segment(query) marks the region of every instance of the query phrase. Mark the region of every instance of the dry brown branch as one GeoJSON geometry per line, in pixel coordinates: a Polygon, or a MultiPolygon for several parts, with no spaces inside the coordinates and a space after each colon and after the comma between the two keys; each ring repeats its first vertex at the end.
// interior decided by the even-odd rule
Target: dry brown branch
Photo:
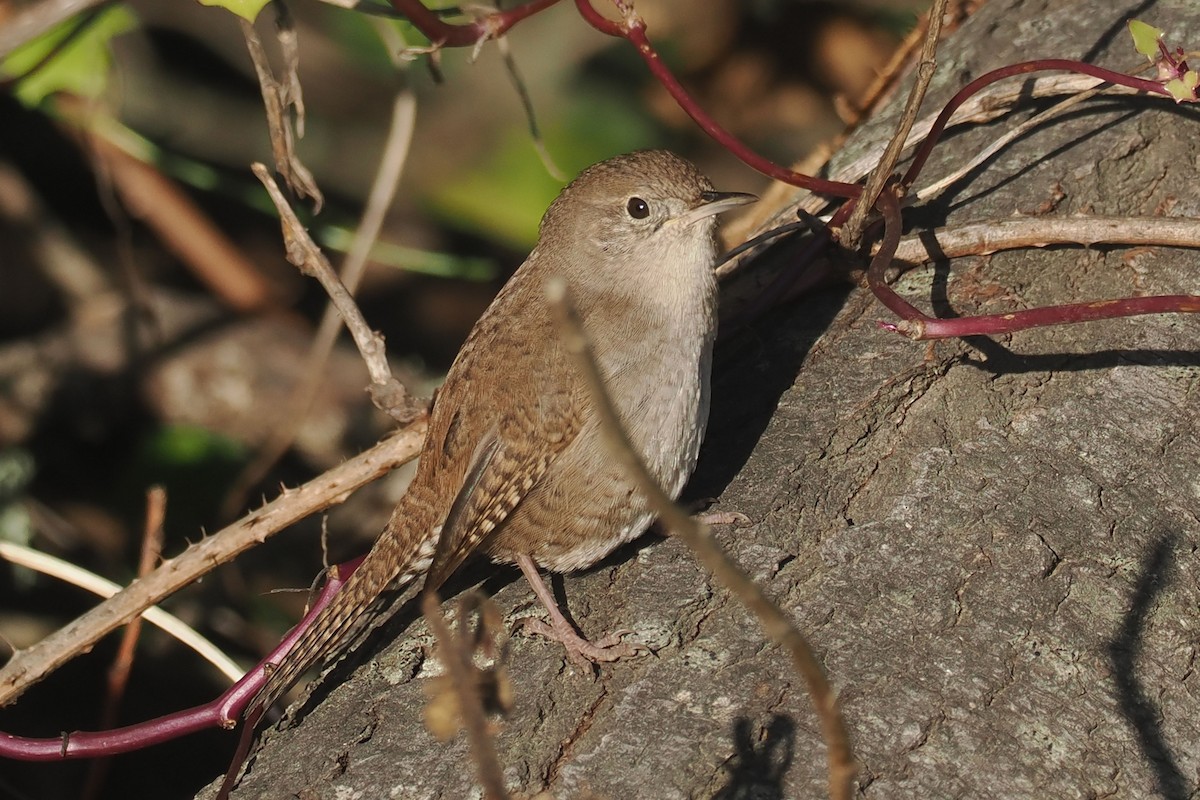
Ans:
{"type": "Polygon", "coordinates": [[[152,573],[132,583],[116,595],[28,649],[17,652],[0,671],[0,707],[9,704],[28,688],[77,654],[90,648],[103,636],[142,613],[146,609],[225,562],[298,521],[340,502],[352,492],[415,457],[423,440],[426,426],[424,420],[418,420],[396,435],[299,487],[284,491],[281,496],[213,535],[190,547],[177,557],[165,561],[152,573]]]}
{"type": "Polygon", "coordinates": [[[340,313],[366,364],[371,380],[369,390],[376,405],[403,425],[422,414],[423,404],[413,399],[402,384],[392,376],[387,360],[383,338],[369,327],[345,285],[340,281],[328,260],[309,236],[264,165],[256,163],[251,167],[254,173],[265,186],[280,214],[287,257],[301,272],[318,280],[340,313]]]}
{"type": "Polygon", "coordinates": [[[293,129],[288,120],[288,107],[295,107],[295,136],[303,136],[304,108],[297,73],[297,53],[295,32],[282,4],[273,4],[277,11],[277,27],[278,39],[285,62],[285,76],[283,81],[277,80],[273,73],[263,44],[252,24],[243,19],[239,20],[261,89],[276,169],[291,189],[300,197],[312,197],[315,211],[319,211],[323,203],[323,197],[311,173],[303,164],[296,153],[293,129]]]}
{"type": "Polygon", "coordinates": [[[891,177],[894,167],[905,148],[908,135],[912,128],[936,68],[935,57],[947,0],[935,0],[928,16],[928,26],[917,69],[916,79],[897,125],[897,130],[888,143],[881,158],[868,179],[863,195],[857,202],[854,209],[842,230],[841,241],[848,248],[855,249],[861,239],[864,223],[876,200],[886,183],[891,177]]]}
{"type": "Polygon", "coordinates": [[[739,566],[732,562],[712,537],[708,527],[689,516],[664,493],[647,471],[624,431],[597,367],[579,317],[570,305],[564,281],[554,280],[547,285],[547,294],[558,323],[565,349],[571,354],[587,385],[605,440],[667,529],[687,543],[706,568],[741,600],[759,620],[767,636],[790,653],[794,666],[806,681],[823,730],[827,748],[829,793],[836,800],[849,800],[856,770],[848,734],[835,694],[810,646],[788,617],[739,566]]]}
{"type": "Polygon", "coordinates": [[[870,85],[857,97],[850,101],[846,102],[841,115],[848,131],[856,129],[867,119],[871,117],[885,101],[891,97],[904,75],[911,60],[921,49],[925,41],[929,16],[926,15],[924,28],[920,22],[913,29],[909,31],[890,56],[886,64],[880,67],[870,85]]]}
{"type": "Polygon", "coordinates": [[[1192,218],[1082,216],[1063,218],[1025,217],[982,222],[926,231],[902,239],[894,260],[914,264],[969,255],[983,255],[1005,250],[1066,244],[1082,245],[1113,244],[1194,248],[1200,247],[1200,219],[1192,218]]]}
{"type": "MultiPolygon", "coordinates": [[[[377,238],[397,189],[409,151],[415,126],[416,102],[412,92],[406,88],[397,93],[393,103],[389,132],[361,220],[342,265],[340,277],[348,292],[354,293],[362,277],[370,250],[377,238]]],[[[243,505],[245,493],[260,481],[293,442],[299,424],[310,408],[317,390],[324,378],[324,369],[342,326],[342,317],[333,302],[327,305],[313,338],[304,370],[304,377],[293,393],[293,399],[279,424],[274,425],[252,462],[241,473],[223,504],[226,519],[243,505]]],[[[398,50],[391,41],[388,50],[398,50]]],[[[390,27],[380,26],[381,30],[394,31],[390,27]]]]}

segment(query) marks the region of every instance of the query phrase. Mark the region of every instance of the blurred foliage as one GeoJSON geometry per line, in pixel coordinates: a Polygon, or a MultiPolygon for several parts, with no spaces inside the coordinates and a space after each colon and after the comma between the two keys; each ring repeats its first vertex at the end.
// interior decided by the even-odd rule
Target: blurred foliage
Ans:
{"type": "Polygon", "coordinates": [[[39,107],[47,97],[58,92],[68,92],[78,96],[93,99],[101,97],[108,88],[111,64],[110,43],[113,37],[136,28],[139,20],[125,5],[110,5],[91,15],[66,21],[14,51],[0,65],[0,72],[9,77],[24,76],[15,88],[15,96],[28,107],[39,107]],[[40,67],[37,66],[53,52],[53,57],[40,67]]]}
{"type": "Polygon", "coordinates": [[[233,440],[216,435],[205,429],[189,425],[166,425],[158,429],[146,439],[142,451],[142,456],[152,467],[170,470],[189,470],[211,460],[234,462],[245,456],[245,448],[233,440]]]}
{"type": "MultiPolygon", "coordinates": [[[[530,139],[528,128],[514,126],[498,133],[495,143],[481,164],[466,164],[459,175],[449,176],[431,195],[432,210],[447,224],[460,226],[498,240],[517,250],[529,250],[536,241],[538,220],[563,186],[561,181],[550,175],[530,139]]],[[[569,175],[613,154],[645,147],[662,138],[661,132],[636,106],[608,92],[591,90],[578,92],[558,117],[543,125],[545,145],[559,168],[569,175]]]]}
{"type": "Polygon", "coordinates": [[[144,515],[146,486],[161,485],[166,489],[169,502],[166,528],[168,532],[186,538],[194,538],[197,523],[217,522],[215,510],[248,456],[248,449],[240,443],[197,425],[168,423],[152,427],[145,431],[134,450],[131,465],[120,470],[117,483],[119,496],[125,501],[126,519],[139,522],[144,515]]]}
{"type": "Polygon", "coordinates": [[[33,525],[28,512],[19,501],[35,477],[36,469],[35,459],[27,449],[19,447],[10,447],[0,451],[0,540],[25,545],[33,539],[33,525]]]}
{"type": "Polygon", "coordinates": [[[246,20],[253,23],[263,8],[267,5],[270,0],[198,0],[203,5],[221,7],[246,20]]]}

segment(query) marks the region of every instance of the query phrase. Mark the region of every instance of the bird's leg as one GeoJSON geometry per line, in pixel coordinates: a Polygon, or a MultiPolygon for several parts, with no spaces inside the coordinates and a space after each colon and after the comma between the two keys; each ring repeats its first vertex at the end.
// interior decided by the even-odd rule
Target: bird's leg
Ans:
{"type": "Polygon", "coordinates": [[[517,556],[517,563],[536,595],[549,614],[550,623],[535,619],[525,619],[522,624],[531,631],[563,644],[572,663],[589,670],[594,662],[608,662],[650,651],[645,645],[623,642],[622,638],[631,632],[626,630],[617,631],[595,642],[591,642],[582,636],[564,616],[550,589],[541,576],[536,565],[530,557],[522,554],[517,556]]]}
{"type": "MultiPolygon", "coordinates": [[[[687,508],[688,513],[696,522],[706,525],[722,525],[737,524],[743,526],[752,524],[751,519],[741,512],[733,511],[711,511],[711,507],[718,502],[718,498],[707,497],[692,501],[687,508]]],[[[662,530],[663,534],[668,535],[668,531],[662,530]]],[[[661,526],[661,521],[656,521],[657,525],[661,526]]]]}
{"type": "Polygon", "coordinates": [[[727,525],[736,524],[744,526],[752,524],[750,518],[741,512],[733,511],[705,511],[703,512],[693,513],[693,519],[697,522],[707,525],[727,525]]]}

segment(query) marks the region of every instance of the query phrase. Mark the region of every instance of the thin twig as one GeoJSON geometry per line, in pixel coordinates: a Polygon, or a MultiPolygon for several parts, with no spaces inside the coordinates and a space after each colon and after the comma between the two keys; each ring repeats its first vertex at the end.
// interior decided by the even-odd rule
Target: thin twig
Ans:
{"type": "Polygon", "coordinates": [[[470,654],[468,624],[465,617],[466,603],[460,604],[458,638],[452,633],[440,609],[440,600],[436,591],[427,591],[422,595],[421,605],[423,614],[439,644],[441,660],[457,697],[458,708],[481,783],[488,800],[506,800],[509,796],[505,787],[503,773],[487,729],[487,723],[477,681],[472,680],[473,667],[470,654]]]}
{"type": "Polygon", "coordinates": [[[565,182],[567,177],[552,159],[539,126],[533,101],[513,55],[506,35],[495,38],[497,48],[506,68],[507,73],[520,101],[525,115],[531,141],[544,167],[550,176],[556,180],[565,182]]]}
{"type": "Polygon", "coordinates": [[[970,173],[1000,151],[1003,147],[1023,134],[1064,113],[1075,106],[1101,93],[1103,84],[1070,97],[1007,131],[968,162],[940,180],[919,190],[915,195],[915,202],[927,202],[938,195],[947,188],[970,173]]]}
{"type": "Polygon", "coordinates": [[[406,18],[436,47],[476,47],[483,42],[500,36],[517,23],[555,4],[560,0],[532,0],[508,10],[487,15],[470,23],[458,25],[443,22],[435,12],[425,7],[420,0],[391,0],[391,5],[406,18]]]}
{"type": "Polygon", "coordinates": [[[1087,246],[1106,244],[1200,248],[1200,219],[1190,218],[1073,216],[1064,218],[1040,217],[1024,217],[958,225],[926,231],[903,238],[894,255],[895,261],[916,264],[971,255],[983,255],[1012,249],[1069,244],[1087,246]]]}
{"type": "Polygon", "coordinates": [[[805,678],[822,727],[827,747],[830,796],[838,800],[849,800],[856,771],[848,735],[835,694],[810,646],[788,617],[741,568],[734,564],[712,538],[709,528],[693,519],[668,498],[649,474],[623,429],[593,357],[579,318],[567,299],[565,282],[556,279],[548,284],[547,292],[564,344],[584,378],[606,442],[665,526],[689,545],[703,564],[757,616],[767,636],[790,653],[795,669],[805,678]]]}
{"type": "MultiPolygon", "coordinates": [[[[348,292],[354,294],[361,280],[371,248],[377,239],[399,184],[411,145],[416,115],[416,99],[410,89],[403,87],[394,97],[389,131],[370,192],[352,242],[342,263],[340,277],[348,292]]],[[[251,462],[241,472],[223,503],[224,519],[231,516],[243,505],[246,492],[258,483],[291,445],[302,420],[309,411],[317,391],[325,377],[324,369],[342,327],[342,316],[331,301],[325,308],[309,349],[301,381],[292,394],[292,399],[280,422],[273,426],[251,462]]],[[[392,26],[380,25],[381,30],[394,31],[392,26]]],[[[389,50],[400,50],[389,42],[389,50]]]]}
{"type": "Polygon", "coordinates": [[[1109,82],[1135,91],[1170,96],[1163,85],[1153,80],[1144,79],[1082,62],[1066,59],[1040,59],[1006,66],[988,72],[961,88],[942,109],[916,151],[900,184],[906,187],[913,185],[924,166],[933,148],[941,138],[949,122],[960,107],[983,88],[1000,81],[1037,72],[1056,71],[1061,70],[1098,79],[1099,83],[1109,82]]]}
{"type": "Polygon", "coordinates": [[[365,362],[371,379],[369,390],[376,405],[403,425],[416,418],[423,411],[423,404],[413,399],[402,384],[394,378],[388,365],[383,337],[371,330],[351,294],[336,274],[328,260],[308,234],[265,166],[256,162],[251,169],[267,190],[280,215],[285,246],[288,260],[305,274],[318,280],[343,319],[365,362]]]}
{"type": "MultiPolygon", "coordinates": [[[[18,544],[0,541],[0,558],[12,563],[64,581],[104,598],[111,598],[122,590],[121,586],[71,563],[18,544]]],[[[158,606],[151,606],[144,609],[143,618],[194,651],[232,681],[237,681],[245,672],[215,645],[181,620],[158,606]]]]}
{"type": "Polygon", "coordinates": [[[285,57],[285,79],[281,82],[274,77],[264,46],[253,25],[244,19],[238,19],[258,78],[266,114],[275,167],[289,187],[300,197],[312,197],[315,211],[319,211],[323,203],[323,197],[311,173],[300,160],[295,150],[293,126],[289,123],[287,109],[293,106],[296,110],[296,133],[302,135],[304,121],[303,104],[296,75],[294,32],[289,30],[290,20],[277,4],[277,28],[281,49],[285,57]]]}
{"type": "Polygon", "coordinates": [[[839,237],[843,245],[852,250],[857,248],[862,236],[866,218],[887,181],[891,178],[892,172],[902,153],[908,136],[916,120],[922,103],[936,68],[936,50],[940,35],[947,0],[935,0],[928,14],[928,27],[919,60],[915,80],[895,132],[888,143],[880,160],[869,177],[861,197],[857,199],[856,204],[839,237]]]}
{"type": "MultiPolygon", "coordinates": [[[[133,619],[124,629],[119,647],[107,674],[107,690],[100,716],[99,727],[103,729],[113,728],[119,716],[119,709],[126,690],[142,627],[143,616],[133,619]]],[[[138,567],[138,577],[148,574],[155,566],[161,555],[167,494],[162,486],[152,486],[147,492],[141,551],[138,567]]],[[[99,795],[112,763],[112,757],[95,759],[89,764],[81,795],[84,800],[91,800],[99,795]]]]}

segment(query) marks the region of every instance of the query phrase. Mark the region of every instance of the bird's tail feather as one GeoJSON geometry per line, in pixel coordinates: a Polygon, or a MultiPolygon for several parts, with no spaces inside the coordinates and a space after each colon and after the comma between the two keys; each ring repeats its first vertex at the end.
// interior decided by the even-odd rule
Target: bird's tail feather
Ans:
{"type": "Polygon", "coordinates": [[[401,590],[429,569],[435,544],[431,536],[413,544],[409,553],[379,553],[385,534],[328,604],[311,622],[308,627],[271,671],[263,688],[252,703],[251,708],[266,710],[310,668],[347,647],[370,619],[380,597],[401,590]]]}

